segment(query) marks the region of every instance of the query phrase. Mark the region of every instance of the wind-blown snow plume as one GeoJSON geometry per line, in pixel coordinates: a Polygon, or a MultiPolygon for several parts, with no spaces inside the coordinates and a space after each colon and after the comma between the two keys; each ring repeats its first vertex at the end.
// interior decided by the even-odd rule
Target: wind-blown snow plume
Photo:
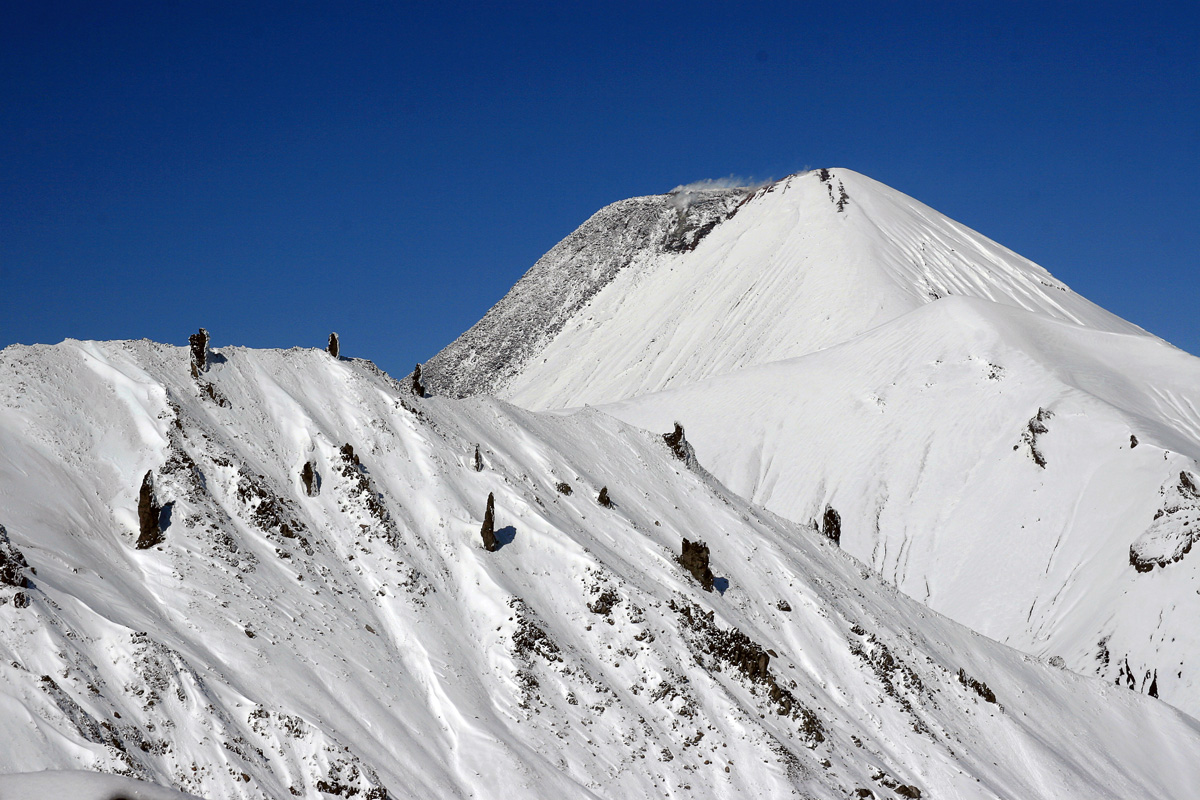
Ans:
{"type": "Polygon", "coordinates": [[[670,205],[680,211],[685,211],[702,194],[720,190],[742,189],[747,190],[752,190],[771,183],[771,179],[763,180],[737,177],[732,174],[726,178],[706,179],[695,181],[675,187],[668,194],[670,205]]]}

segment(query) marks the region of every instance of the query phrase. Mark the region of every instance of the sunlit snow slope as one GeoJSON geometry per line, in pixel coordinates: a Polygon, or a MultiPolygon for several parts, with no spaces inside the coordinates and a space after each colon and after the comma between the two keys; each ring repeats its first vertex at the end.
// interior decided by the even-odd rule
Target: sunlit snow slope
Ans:
{"type": "MultiPolygon", "coordinates": [[[[628,263],[512,371],[498,373],[492,391],[530,409],[594,404],[636,425],[658,430],[680,420],[713,473],[734,491],[800,524],[821,519],[831,506],[842,519],[841,545],[912,596],[982,632],[1034,654],[1061,657],[1073,669],[1164,698],[1193,714],[1200,714],[1199,558],[1189,554],[1200,529],[1200,362],[1074,294],[1038,266],[886,186],[844,169],[805,173],[745,194],[691,251],[649,238],[630,246],[585,223],[565,251],[553,250],[471,331],[503,329],[515,295],[585,255],[628,263]]],[[[445,375],[472,376],[463,348],[475,341],[466,334],[431,362],[445,375]]],[[[686,201],[670,194],[657,199],[665,208],[684,208],[686,201]]],[[[602,212],[612,230],[619,203],[602,212]]]]}
{"type": "Polygon", "coordinates": [[[704,462],[733,490],[795,521],[819,520],[831,506],[841,519],[841,545],[907,593],[983,633],[1037,655],[1063,657],[1069,667],[1166,700],[1200,715],[1200,557],[1189,552],[1200,531],[1200,361],[1153,337],[1103,332],[985,301],[950,297],[825,351],[602,407],[622,419],[653,428],[681,421],[704,462]]]}
{"type": "Polygon", "coordinates": [[[0,774],[0,798],[16,800],[21,799],[46,797],[67,800],[198,800],[194,796],[126,777],[80,770],[45,770],[36,772],[0,774]]]}
{"type": "Polygon", "coordinates": [[[799,174],[757,190],[681,193],[622,201],[603,209],[539,261],[483,319],[426,364],[425,375],[436,392],[452,396],[489,392],[533,409],[570,407],[621,399],[807,353],[839,343],[943,296],[964,296],[985,299],[1108,331],[1140,333],[1139,329],[1073,293],[1042,268],[905,195],[848,169],[799,174]]]}
{"type": "Polygon", "coordinates": [[[662,439],[597,412],[539,415],[490,399],[419,398],[369,365],[311,350],[265,351],[221,347],[194,381],[186,350],[147,342],[57,344],[0,350],[0,772],[92,768],[152,779],[204,797],[780,797],[1190,798],[1200,781],[1200,725],[1165,703],[1060,669],[981,637],[902,595],[809,527],[786,522],[739,499],[662,439]],[[707,592],[676,560],[684,537],[708,542],[716,592],[707,592]],[[161,511],[162,543],[138,550],[140,489],[147,473],[161,511]],[[493,494],[499,550],[483,550],[480,530],[487,494],[493,494]]]}

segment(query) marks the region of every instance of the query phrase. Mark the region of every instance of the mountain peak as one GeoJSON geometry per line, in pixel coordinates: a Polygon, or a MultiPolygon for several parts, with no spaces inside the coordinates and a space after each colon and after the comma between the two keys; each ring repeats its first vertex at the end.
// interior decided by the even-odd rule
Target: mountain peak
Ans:
{"type": "Polygon", "coordinates": [[[726,188],[692,184],[667,194],[629,199],[603,208],[537,262],[479,322],[428,362],[426,374],[433,389],[448,395],[497,394],[531,408],[565,407],[612,401],[819,350],[848,339],[944,296],[968,296],[1021,308],[1101,330],[1141,333],[1137,328],[1076,295],[1043,268],[903,194],[850,169],[836,168],[799,173],[757,188],[726,188]]]}

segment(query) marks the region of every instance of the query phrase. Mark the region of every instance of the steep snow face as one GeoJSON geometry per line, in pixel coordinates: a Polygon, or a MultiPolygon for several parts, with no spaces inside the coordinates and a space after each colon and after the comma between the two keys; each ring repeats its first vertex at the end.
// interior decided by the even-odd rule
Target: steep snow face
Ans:
{"type": "MultiPolygon", "coordinates": [[[[686,441],[638,430],[598,412],[539,415],[490,399],[419,399],[365,362],[334,359],[321,351],[214,350],[193,380],[186,349],[141,342],[65,344],[0,350],[0,673],[0,770],[97,769],[156,780],[205,797],[777,797],[797,792],[810,797],[1190,797],[1200,779],[1200,725],[1164,703],[1053,667],[980,636],[906,598],[816,532],[750,506],[702,470],[686,441]],[[484,551],[480,530],[487,497],[494,498],[497,550],[484,551]],[[677,561],[684,538],[707,544],[692,549],[688,567],[713,583],[711,593],[677,561]],[[143,550],[135,546],[156,516],[162,541],[143,550]]],[[[1053,469],[1055,415],[1045,445],[1053,469]]]]}
{"type": "Polygon", "coordinates": [[[628,199],[603,208],[538,261],[487,315],[425,365],[426,384],[433,393],[454,397],[496,393],[530,364],[579,312],[623,271],[652,269],[654,260],[665,253],[690,253],[711,230],[734,215],[747,195],[742,190],[678,191],[672,194],[628,199]]]}
{"type": "Polygon", "coordinates": [[[1200,714],[1200,593],[1200,557],[1192,551],[1200,524],[1200,361],[1153,337],[1101,331],[986,301],[948,297],[828,350],[601,408],[629,422],[653,429],[681,421],[701,461],[732,490],[794,521],[819,520],[828,506],[841,516],[841,545],[905,592],[989,636],[1039,656],[1063,658],[1070,668],[1161,697],[1194,715],[1200,714]]]}
{"type": "Polygon", "coordinates": [[[538,262],[478,324],[430,361],[425,372],[434,388],[449,396],[488,392],[533,409],[569,407],[617,400],[815,351],[849,339],[935,299],[953,295],[980,298],[1106,331],[1136,333],[1142,331],[1075,294],[1039,266],[900,193],[848,169],[794,175],[769,186],[709,201],[690,248],[671,247],[670,196],[632,200],[607,207],[538,262]],[[653,225],[646,209],[659,209],[653,225]]]}

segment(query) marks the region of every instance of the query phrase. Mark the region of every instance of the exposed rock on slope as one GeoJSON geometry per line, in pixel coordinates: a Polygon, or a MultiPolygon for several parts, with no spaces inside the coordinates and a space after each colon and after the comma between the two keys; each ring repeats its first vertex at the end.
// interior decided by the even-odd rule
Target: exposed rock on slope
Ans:
{"type": "Polygon", "coordinates": [[[1130,547],[1130,564],[1139,572],[1151,572],[1156,566],[1163,567],[1181,560],[1189,553],[1200,535],[1200,490],[1197,478],[1186,470],[1179,473],[1177,480],[1169,482],[1159,490],[1163,498],[1162,508],[1155,512],[1154,519],[1148,528],[1130,547]]]}
{"type": "Polygon", "coordinates": [[[155,494],[153,476],[152,471],[147,471],[143,478],[139,492],[138,507],[139,534],[136,544],[137,549],[146,549],[161,543],[163,539],[163,534],[161,528],[161,520],[162,508],[155,494]]]}
{"type": "Polygon", "coordinates": [[[714,587],[714,576],[709,565],[710,552],[705,543],[699,541],[693,542],[684,537],[682,544],[682,550],[679,560],[681,565],[692,575],[705,591],[712,592],[714,587]]]}

